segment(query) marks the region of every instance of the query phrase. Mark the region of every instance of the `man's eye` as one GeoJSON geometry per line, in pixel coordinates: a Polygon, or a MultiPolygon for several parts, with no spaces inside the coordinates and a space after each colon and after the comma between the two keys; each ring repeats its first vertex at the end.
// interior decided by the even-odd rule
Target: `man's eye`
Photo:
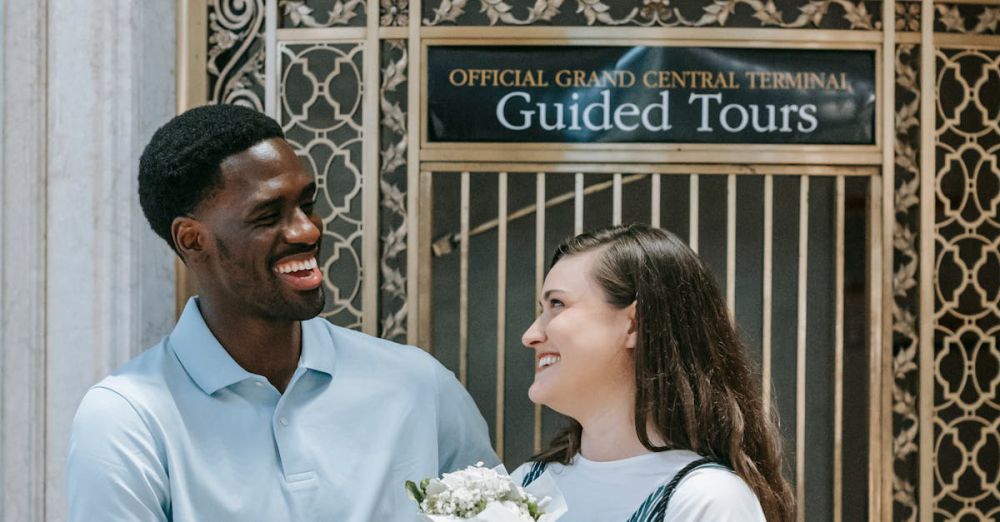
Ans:
{"type": "Polygon", "coordinates": [[[551,308],[563,307],[563,305],[564,305],[562,301],[557,299],[550,299],[549,304],[551,308]]]}
{"type": "Polygon", "coordinates": [[[276,213],[268,213],[257,218],[254,222],[260,225],[270,225],[276,223],[280,215],[276,213]]]}
{"type": "Polygon", "coordinates": [[[315,200],[311,200],[307,202],[306,202],[301,205],[301,207],[305,213],[310,214],[314,211],[315,205],[315,200]]]}

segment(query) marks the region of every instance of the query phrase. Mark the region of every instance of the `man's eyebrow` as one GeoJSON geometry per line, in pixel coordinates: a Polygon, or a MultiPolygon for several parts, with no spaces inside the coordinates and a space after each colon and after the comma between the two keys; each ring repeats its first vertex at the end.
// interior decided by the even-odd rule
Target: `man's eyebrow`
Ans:
{"type": "Polygon", "coordinates": [[[251,216],[263,211],[272,209],[272,207],[279,206],[281,202],[280,198],[271,198],[262,201],[254,205],[251,209],[249,213],[251,216]]]}

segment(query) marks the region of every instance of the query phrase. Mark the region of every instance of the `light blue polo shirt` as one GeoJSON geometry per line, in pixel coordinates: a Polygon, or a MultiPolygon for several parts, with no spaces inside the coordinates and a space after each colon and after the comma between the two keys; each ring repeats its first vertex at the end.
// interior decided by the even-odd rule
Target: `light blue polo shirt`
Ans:
{"type": "Polygon", "coordinates": [[[403,482],[429,477],[482,461],[491,466],[498,463],[487,434],[487,426],[469,395],[450,372],[424,351],[337,327],[319,318],[302,322],[302,348],[298,367],[282,395],[264,377],[247,372],[233,360],[208,329],[192,297],[171,334],[89,390],[76,413],[71,437],[67,473],[70,521],[315,521],[358,522],[414,520],[416,506],[405,494],[403,482]]]}

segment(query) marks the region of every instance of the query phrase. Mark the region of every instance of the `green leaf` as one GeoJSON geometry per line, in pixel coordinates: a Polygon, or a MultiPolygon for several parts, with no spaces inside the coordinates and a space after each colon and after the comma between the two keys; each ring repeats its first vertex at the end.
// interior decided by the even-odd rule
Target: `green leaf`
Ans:
{"type": "Polygon", "coordinates": [[[426,496],[425,492],[428,479],[424,479],[419,486],[412,481],[407,480],[405,483],[405,488],[409,497],[419,504],[423,501],[426,496]]]}

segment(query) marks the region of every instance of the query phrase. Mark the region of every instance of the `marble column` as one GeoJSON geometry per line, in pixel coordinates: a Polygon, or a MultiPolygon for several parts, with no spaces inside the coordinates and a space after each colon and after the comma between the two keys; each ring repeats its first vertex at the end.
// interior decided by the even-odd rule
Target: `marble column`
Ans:
{"type": "Polygon", "coordinates": [[[2,21],[3,60],[2,75],[3,167],[2,198],[2,325],[0,355],[2,422],[0,520],[65,520],[64,469],[69,430],[75,408],[88,387],[167,332],[174,321],[174,255],[149,229],[136,201],[137,158],[154,130],[175,113],[176,4],[171,1],[80,2],[73,0],[5,0],[2,21]]]}

